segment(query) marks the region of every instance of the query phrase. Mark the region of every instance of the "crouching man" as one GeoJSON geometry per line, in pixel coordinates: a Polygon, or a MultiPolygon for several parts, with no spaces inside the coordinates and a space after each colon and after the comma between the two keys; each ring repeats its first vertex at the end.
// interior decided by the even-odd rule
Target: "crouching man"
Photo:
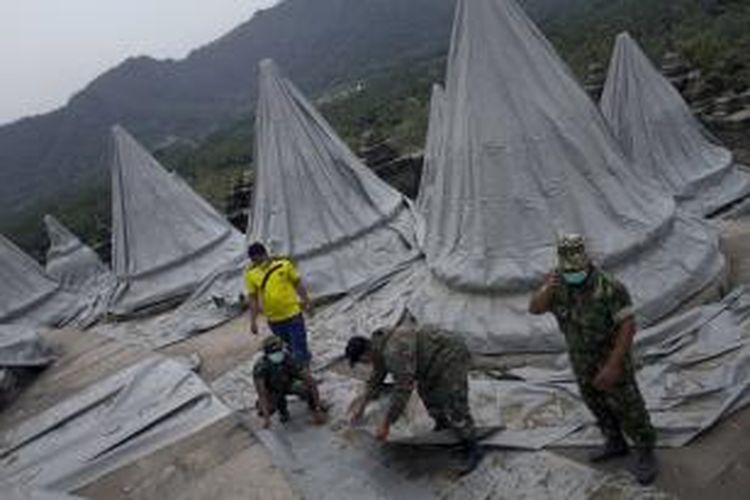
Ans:
{"type": "Polygon", "coordinates": [[[378,329],[370,339],[356,336],[350,339],[346,348],[345,355],[352,367],[359,362],[372,365],[372,371],[367,383],[364,397],[351,405],[352,424],[361,419],[368,403],[377,398],[384,384],[387,373],[393,376],[394,390],[387,413],[377,428],[376,435],[378,440],[385,441],[389,435],[390,427],[402,414],[415,387],[429,414],[435,422],[435,430],[451,429],[458,436],[466,452],[466,472],[473,470],[481,460],[482,454],[476,439],[476,432],[468,401],[468,374],[471,363],[470,354],[464,342],[436,331],[414,328],[378,329]]]}
{"type": "Polygon", "coordinates": [[[258,395],[259,413],[263,421],[263,428],[269,428],[271,423],[270,416],[278,410],[281,423],[288,422],[290,418],[286,399],[287,395],[296,395],[306,401],[313,414],[313,422],[318,425],[325,423],[325,415],[320,403],[319,394],[313,378],[307,376],[305,367],[294,361],[286,349],[283,341],[275,336],[270,336],[263,341],[263,355],[255,364],[253,370],[254,384],[258,395]]]}
{"type": "Polygon", "coordinates": [[[600,462],[628,454],[629,449],[623,435],[627,435],[635,445],[636,453],[633,471],[640,483],[649,484],[656,478],[657,466],[653,451],[656,435],[636,381],[630,351],[637,330],[629,293],[624,285],[596,267],[588,257],[583,236],[567,234],[558,241],[558,268],[548,275],[542,288],[533,295],[529,307],[530,314],[541,314],[550,312],[555,316],[568,345],[569,357],[583,400],[595,418],[606,440],[604,446],[590,455],[591,462],[600,462]]]}

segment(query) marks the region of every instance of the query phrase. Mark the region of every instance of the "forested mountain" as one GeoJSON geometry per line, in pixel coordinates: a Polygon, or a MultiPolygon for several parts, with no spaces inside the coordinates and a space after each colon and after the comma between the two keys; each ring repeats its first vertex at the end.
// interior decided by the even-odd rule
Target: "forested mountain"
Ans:
{"type": "MultiPolygon", "coordinates": [[[[256,62],[271,56],[310,97],[324,97],[321,108],[344,138],[357,147],[365,132],[389,137],[406,150],[422,144],[430,83],[441,78],[456,0],[284,0],[276,6],[260,12],[223,37],[199,49],[180,61],[132,58],[102,75],[57,111],[0,127],[0,229],[28,248],[32,239],[38,244],[41,212],[52,211],[85,236],[106,225],[107,200],[108,128],[118,122],[160,155],[165,165],[178,170],[211,198],[220,183],[215,178],[223,167],[246,168],[250,160],[252,137],[252,110],[256,95],[256,62]],[[364,81],[365,91],[348,95],[339,91],[364,81]]],[[[521,0],[567,61],[582,77],[589,62],[607,63],[614,37],[619,31],[628,29],[657,61],[666,50],[676,50],[707,74],[718,88],[748,86],[750,76],[750,0],[521,0]]]]}

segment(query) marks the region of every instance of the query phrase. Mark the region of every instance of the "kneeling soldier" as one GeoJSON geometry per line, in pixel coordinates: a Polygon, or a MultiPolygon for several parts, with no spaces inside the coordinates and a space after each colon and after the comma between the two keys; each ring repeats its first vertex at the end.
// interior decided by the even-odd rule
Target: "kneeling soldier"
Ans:
{"type": "Polygon", "coordinates": [[[290,419],[288,409],[286,395],[296,395],[306,401],[313,414],[313,422],[319,425],[325,422],[324,411],[321,407],[317,388],[312,378],[307,376],[305,367],[295,362],[285,348],[284,342],[278,337],[270,336],[263,341],[263,355],[256,363],[253,369],[253,379],[259,399],[259,412],[263,420],[263,428],[270,428],[270,416],[278,410],[282,424],[290,419]]]}

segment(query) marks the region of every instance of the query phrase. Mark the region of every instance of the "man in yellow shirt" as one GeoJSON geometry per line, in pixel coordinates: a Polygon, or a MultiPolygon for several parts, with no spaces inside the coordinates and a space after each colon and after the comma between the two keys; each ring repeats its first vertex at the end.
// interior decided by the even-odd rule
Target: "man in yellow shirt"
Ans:
{"type": "Polygon", "coordinates": [[[254,243],[247,249],[251,264],[245,274],[245,283],[250,303],[251,329],[252,334],[258,334],[257,318],[261,311],[265,314],[272,333],[282,339],[288,346],[294,360],[304,366],[308,365],[311,358],[307,343],[307,336],[303,314],[303,310],[309,310],[310,302],[308,293],[294,264],[288,259],[270,257],[264,245],[260,243],[254,243]]]}

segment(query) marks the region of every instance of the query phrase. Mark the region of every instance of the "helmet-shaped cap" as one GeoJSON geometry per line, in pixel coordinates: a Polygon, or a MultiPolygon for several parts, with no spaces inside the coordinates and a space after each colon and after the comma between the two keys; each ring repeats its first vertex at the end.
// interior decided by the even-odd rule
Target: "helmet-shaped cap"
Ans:
{"type": "Polygon", "coordinates": [[[587,251],[584,237],[578,234],[569,234],[561,236],[558,242],[557,248],[558,256],[558,265],[560,270],[564,272],[572,272],[584,270],[588,267],[590,260],[587,251]]]}
{"type": "Polygon", "coordinates": [[[270,336],[263,340],[262,346],[265,353],[269,353],[281,350],[284,348],[284,344],[282,340],[278,337],[274,335],[270,336]]]}

